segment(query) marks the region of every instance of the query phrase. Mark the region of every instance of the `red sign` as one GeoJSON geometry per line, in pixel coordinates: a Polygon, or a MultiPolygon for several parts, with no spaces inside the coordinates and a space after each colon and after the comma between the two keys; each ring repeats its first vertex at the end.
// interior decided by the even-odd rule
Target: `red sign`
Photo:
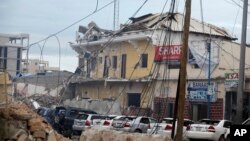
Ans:
{"type": "Polygon", "coordinates": [[[155,56],[154,61],[160,62],[161,61],[167,60],[168,61],[176,61],[174,62],[178,61],[179,62],[181,58],[181,45],[172,45],[168,46],[155,46],[155,56]]]}

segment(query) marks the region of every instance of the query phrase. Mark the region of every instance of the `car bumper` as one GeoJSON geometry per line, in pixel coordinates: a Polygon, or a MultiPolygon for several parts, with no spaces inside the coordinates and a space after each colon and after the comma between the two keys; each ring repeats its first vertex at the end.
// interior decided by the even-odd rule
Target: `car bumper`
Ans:
{"type": "Polygon", "coordinates": [[[186,132],[186,134],[187,138],[192,139],[198,139],[211,140],[215,140],[214,134],[216,133],[210,132],[199,132],[193,131],[190,131],[186,132]]]}
{"type": "Polygon", "coordinates": [[[84,131],[86,129],[82,126],[78,126],[74,125],[72,127],[73,130],[78,131],[84,131]]]}
{"type": "Polygon", "coordinates": [[[129,132],[131,131],[130,128],[119,128],[111,127],[112,130],[120,131],[129,132]]]}

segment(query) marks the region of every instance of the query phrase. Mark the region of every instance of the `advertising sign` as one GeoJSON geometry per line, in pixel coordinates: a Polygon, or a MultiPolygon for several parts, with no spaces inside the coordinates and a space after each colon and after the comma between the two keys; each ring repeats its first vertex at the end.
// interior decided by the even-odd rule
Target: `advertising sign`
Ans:
{"type": "Polygon", "coordinates": [[[180,62],[181,54],[181,45],[170,45],[168,46],[155,46],[155,56],[154,61],[156,62],[169,61],[171,63],[178,63],[180,62]]]}
{"type": "Polygon", "coordinates": [[[233,90],[237,90],[239,79],[239,74],[237,73],[225,73],[225,80],[224,85],[225,83],[225,89],[228,91],[233,90]]]}
{"type": "Polygon", "coordinates": [[[191,81],[189,83],[188,81],[188,86],[187,90],[188,92],[188,99],[189,101],[202,102],[207,102],[207,97],[208,95],[212,96],[210,98],[210,102],[215,102],[217,99],[217,84],[215,82],[211,82],[209,87],[208,82],[202,81],[191,81]]]}

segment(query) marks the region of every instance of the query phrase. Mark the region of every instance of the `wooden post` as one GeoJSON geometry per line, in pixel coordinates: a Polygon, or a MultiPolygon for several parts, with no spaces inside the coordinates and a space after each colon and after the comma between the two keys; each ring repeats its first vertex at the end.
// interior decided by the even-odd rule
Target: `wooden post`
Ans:
{"type": "Polygon", "coordinates": [[[179,98],[177,116],[177,131],[175,141],[182,141],[183,133],[184,115],[185,96],[186,90],[186,77],[187,73],[186,69],[187,61],[188,45],[189,31],[190,24],[191,6],[191,0],[186,0],[186,5],[185,3],[186,8],[184,24],[183,33],[183,37],[182,42],[183,44],[181,53],[180,72],[180,81],[179,98]]]}

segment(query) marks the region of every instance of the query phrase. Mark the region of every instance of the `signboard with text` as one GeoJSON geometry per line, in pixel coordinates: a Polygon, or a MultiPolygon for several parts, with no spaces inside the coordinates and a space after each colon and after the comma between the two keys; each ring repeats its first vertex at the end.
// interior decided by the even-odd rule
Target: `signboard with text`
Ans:
{"type": "Polygon", "coordinates": [[[165,61],[163,62],[175,63],[179,63],[181,58],[181,45],[171,45],[167,46],[155,46],[155,56],[154,61],[157,62],[161,62],[165,61]]]}
{"type": "Polygon", "coordinates": [[[211,82],[209,87],[208,82],[204,81],[189,81],[188,84],[188,89],[187,87],[188,95],[188,99],[189,101],[200,102],[207,102],[208,100],[207,101],[207,97],[208,95],[212,96],[210,98],[210,102],[216,102],[217,98],[217,84],[215,82],[211,82]]]}
{"type": "Polygon", "coordinates": [[[233,90],[237,90],[239,79],[239,74],[237,73],[225,73],[225,80],[224,85],[226,90],[228,91],[233,90]]]}

